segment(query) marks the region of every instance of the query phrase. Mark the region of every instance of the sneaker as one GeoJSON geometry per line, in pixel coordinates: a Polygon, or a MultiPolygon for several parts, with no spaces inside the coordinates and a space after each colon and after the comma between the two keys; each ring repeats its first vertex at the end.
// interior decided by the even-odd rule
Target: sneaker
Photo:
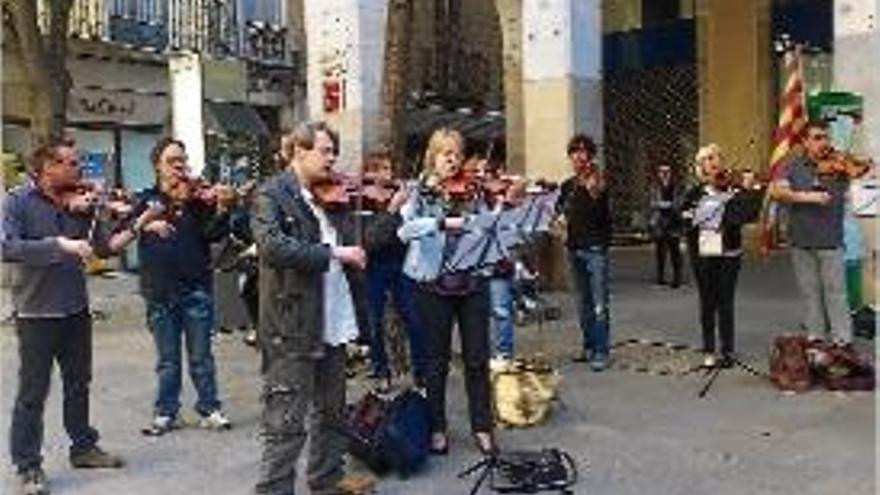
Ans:
{"type": "Polygon", "coordinates": [[[96,446],[93,447],[82,452],[71,453],[69,457],[71,465],[75,468],[91,469],[94,468],[122,468],[125,464],[123,459],[117,456],[108,453],[96,446]]]}
{"type": "Polygon", "coordinates": [[[245,334],[243,338],[243,342],[247,345],[253,347],[257,347],[258,340],[257,333],[256,329],[249,329],[245,334]]]}
{"type": "Polygon", "coordinates": [[[376,482],[375,478],[363,475],[348,475],[336,483],[332,486],[324,488],[313,488],[310,492],[314,495],[368,495],[376,492],[376,482]]]}
{"type": "Polygon", "coordinates": [[[590,369],[594,372],[602,372],[606,370],[608,366],[608,362],[607,358],[599,356],[594,356],[589,363],[590,369]]]}
{"type": "Polygon", "coordinates": [[[142,434],[149,436],[160,436],[178,427],[179,426],[175,417],[174,416],[160,415],[156,415],[150,425],[142,429],[142,434]]]}
{"type": "Polygon", "coordinates": [[[232,426],[230,421],[223,412],[218,409],[207,415],[202,416],[199,424],[202,428],[214,430],[229,430],[232,426]]]}
{"type": "Polygon", "coordinates": [[[572,362],[577,363],[585,363],[589,361],[589,359],[587,351],[583,350],[582,351],[573,357],[571,358],[572,362]]]}
{"type": "Polygon", "coordinates": [[[707,353],[704,357],[703,362],[703,367],[708,368],[712,368],[716,367],[717,363],[717,359],[715,355],[711,353],[707,353]]]}
{"type": "Polygon", "coordinates": [[[19,473],[20,491],[21,495],[49,495],[50,493],[48,481],[44,472],[41,467],[33,467],[25,470],[19,473]]]}

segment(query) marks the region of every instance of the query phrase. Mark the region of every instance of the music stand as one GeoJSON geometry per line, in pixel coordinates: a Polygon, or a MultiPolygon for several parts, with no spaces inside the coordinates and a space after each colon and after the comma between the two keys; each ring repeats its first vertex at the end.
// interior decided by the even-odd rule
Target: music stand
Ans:
{"type": "Polygon", "coordinates": [[[707,367],[706,380],[698,394],[698,398],[705,398],[711,388],[723,370],[729,369],[738,368],[754,376],[761,378],[766,377],[766,374],[745,363],[735,354],[728,354],[720,358],[712,367],[707,367]]]}
{"type": "Polygon", "coordinates": [[[468,218],[463,228],[463,234],[459,239],[455,251],[441,268],[441,272],[448,273],[481,269],[512,257],[512,250],[526,242],[529,236],[536,232],[548,231],[552,215],[553,207],[558,192],[553,192],[529,196],[520,205],[508,209],[484,212],[468,218]]]}

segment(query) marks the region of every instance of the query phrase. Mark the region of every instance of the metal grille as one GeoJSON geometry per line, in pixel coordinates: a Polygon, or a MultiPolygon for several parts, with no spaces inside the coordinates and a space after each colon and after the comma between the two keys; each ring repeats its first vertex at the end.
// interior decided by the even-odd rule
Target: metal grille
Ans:
{"type": "Polygon", "coordinates": [[[652,170],[661,163],[670,165],[680,180],[692,172],[689,165],[698,145],[698,108],[697,71],[695,65],[678,65],[626,71],[609,75],[605,81],[605,161],[608,168],[616,232],[628,233],[644,232],[646,228],[652,170]]]}

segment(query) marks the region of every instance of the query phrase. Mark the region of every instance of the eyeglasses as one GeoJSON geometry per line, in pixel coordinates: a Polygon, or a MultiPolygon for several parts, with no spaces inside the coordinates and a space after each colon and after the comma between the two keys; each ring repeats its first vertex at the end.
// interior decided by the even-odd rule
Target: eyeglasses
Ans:
{"type": "Polygon", "coordinates": [[[61,158],[59,157],[54,159],[54,162],[60,165],[64,165],[70,167],[80,167],[80,162],[79,158],[61,158]]]}

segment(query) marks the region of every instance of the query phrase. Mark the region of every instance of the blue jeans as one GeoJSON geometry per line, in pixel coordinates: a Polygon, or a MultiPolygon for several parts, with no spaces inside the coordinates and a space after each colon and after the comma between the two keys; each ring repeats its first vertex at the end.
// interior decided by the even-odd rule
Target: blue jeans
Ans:
{"type": "Polygon", "coordinates": [[[367,289],[370,336],[370,354],[373,373],[379,376],[389,376],[388,361],[384,339],[384,316],[387,294],[391,293],[395,307],[402,320],[409,340],[411,364],[415,379],[423,379],[426,375],[428,362],[424,328],[419,320],[414,301],[415,282],[402,273],[402,260],[395,258],[379,258],[372,259],[367,270],[367,289]]]}
{"type": "Polygon", "coordinates": [[[157,353],[156,371],[158,379],[158,388],[155,406],[155,414],[175,417],[180,409],[180,400],[182,367],[181,360],[181,338],[185,338],[190,375],[198,396],[195,408],[201,415],[207,415],[221,407],[217,397],[216,372],[212,348],[211,335],[214,321],[212,295],[207,289],[181,289],[168,301],[147,301],[146,316],[148,325],[153,335],[157,353]]]}
{"type": "Polygon", "coordinates": [[[514,345],[513,296],[513,274],[494,277],[490,279],[491,316],[490,318],[492,337],[494,345],[494,354],[508,358],[513,357],[514,345]]]}
{"type": "Polygon", "coordinates": [[[595,359],[606,359],[609,352],[610,326],[609,291],[609,262],[607,248],[591,247],[569,251],[569,260],[574,276],[574,282],[579,295],[578,307],[580,322],[583,338],[583,349],[595,359]]]}

